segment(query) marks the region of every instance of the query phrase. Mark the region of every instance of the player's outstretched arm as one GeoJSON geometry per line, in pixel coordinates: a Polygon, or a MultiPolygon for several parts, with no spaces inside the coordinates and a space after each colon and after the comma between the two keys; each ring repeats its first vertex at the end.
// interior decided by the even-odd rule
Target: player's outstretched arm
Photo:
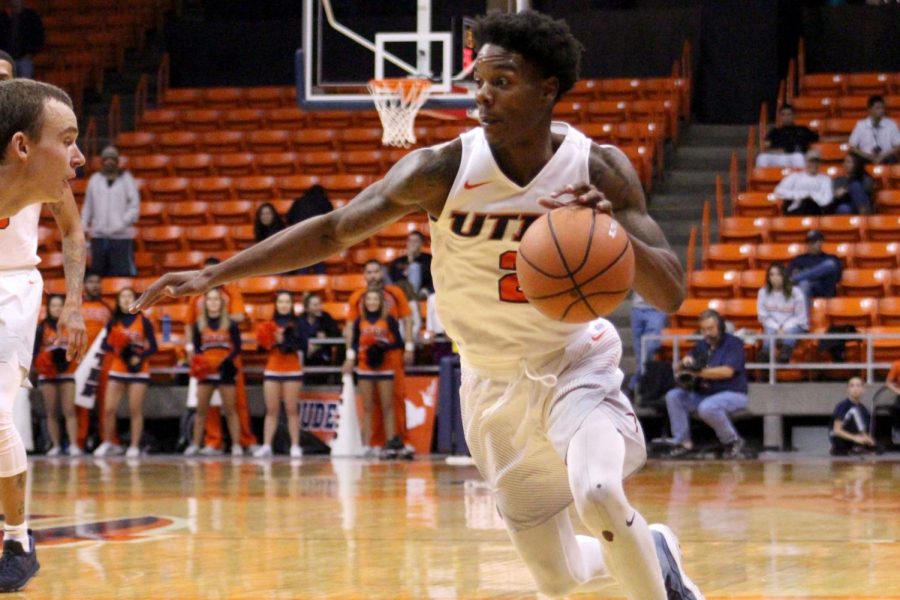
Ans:
{"type": "Polygon", "coordinates": [[[66,187],[61,202],[48,204],[61,233],[66,293],[64,308],[59,320],[68,338],[67,361],[80,361],[87,349],[87,335],[84,320],[81,313],[83,284],[85,267],[85,238],[76,203],[71,189],[66,187]]]}
{"type": "Polygon", "coordinates": [[[439,214],[459,167],[461,148],[459,141],[436,149],[427,148],[413,152],[402,159],[379,181],[372,184],[341,209],[298,223],[220,263],[200,270],[167,274],[152,284],[131,307],[133,313],[155,304],[163,296],[199,295],[211,288],[245,277],[282,273],[315,264],[369,237],[385,226],[417,208],[421,208],[435,216],[439,214]]]}

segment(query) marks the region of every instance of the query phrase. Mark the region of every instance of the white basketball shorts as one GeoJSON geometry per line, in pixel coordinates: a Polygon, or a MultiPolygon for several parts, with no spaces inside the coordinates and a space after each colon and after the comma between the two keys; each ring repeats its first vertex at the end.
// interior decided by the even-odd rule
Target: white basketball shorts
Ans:
{"type": "Polygon", "coordinates": [[[494,495],[499,509],[511,528],[520,531],[539,525],[568,506],[572,501],[565,461],[569,442],[590,413],[601,410],[623,436],[626,451],[623,478],[641,468],[647,458],[643,431],[628,399],[620,391],[623,375],[619,368],[621,341],[614,327],[605,319],[598,319],[564,349],[547,355],[525,358],[502,365],[467,364],[463,356],[460,398],[466,441],[478,468],[494,495]]]}
{"type": "Polygon", "coordinates": [[[23,372],[23,384],[27,379],[27,375],[30,370],[38,318],[42,301],[43,280],[39,271],[34,268],[8,271],[0,271],[0,361],[17,360],[23,372]]]}

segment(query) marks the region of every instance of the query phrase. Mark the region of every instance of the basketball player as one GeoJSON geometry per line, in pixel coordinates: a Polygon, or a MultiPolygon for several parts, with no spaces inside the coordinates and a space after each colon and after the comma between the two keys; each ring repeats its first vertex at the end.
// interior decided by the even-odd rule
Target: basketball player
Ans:
{"type": "Polygon", "coordinates": [[[3,554],[0,560],[0,593],[22,589],[39,568],[33,541],[25,520],[26,455],[24,445],[12,421],[12,408],[19,387],[26,384],[31,363],[37,321],[42,298],[42,279],[37,268],[38,223],[42,203],[48,203],[61,231],[67,294],[59,322],[68,339],[67,361],[80,361],[86,349],[85,325],[80,310],[85,259],[83,231],[75,202],[68,183],[85,159],[76,144],[78,129],[70,98],[65,92],[54,86],[29,80],[0,81],[0,147],[4,148],[0,161],[0,499],[5,517],[3,554]]]}
{"type": "Polygon", "coordinates": [[[478,20],[474,33],[480,47],[474,72],[480,126],[452,142],[412,152],[342,209],[294,226],[210,269],[164,275],[134,306],[143,309],[162,297],[194,294],[240,277],[282,272],[318,262],[372,235],[417,207],[428,212],[431,222],[434,279],[440,315],[450,337],[458,343],[463,367],[461,401],[467,443],[479,469],[495,497],[513,543],[545,595],[558,596],[587,589],[602,576],[613,575],[630,600],[703,599],[703,595],[683,572],[677,538],[665,525],[649,526],[624,496],[622,480],[642,466],[646,455],[641,427],[620,388],[623,376],[618,367],[622,345],[614,328],[604,318],[583,325],[549,321],[523,300],[514,279],[515,252],[524,229],[540,214],[569,200],[613,214],[629,233],[636,260],[635,290],[652,304],[670,313],[680,305],[684,294],[682,269],[658,225],[648,216],[638,177],[625,155],[614,147],[597,145],[568,125],[550,122],[554,105],[576,80],[582,48],[563,22],[529,11],[516,14],[492,14],[478,20]],[[576,536],[566,510],[572,502],[592,536],[576,536]]]}

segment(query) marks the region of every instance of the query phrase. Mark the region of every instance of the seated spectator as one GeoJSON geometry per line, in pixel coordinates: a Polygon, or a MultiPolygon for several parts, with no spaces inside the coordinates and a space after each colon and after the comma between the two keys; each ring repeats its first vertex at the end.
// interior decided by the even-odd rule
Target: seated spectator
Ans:
{"type": "Polygon", "coordinates": [[[672,457],[684,456],[693,451],[693,444],[691,439],[690,414],[696,412],[698,416],[714,430],[727,458],[738,458],[743,456],[744,442],[735,429],[728,414],[747,408],[748,393],[743,342],[738,338],[726,332],[724,320],[715,310],[707,310],[699,315],[699,328],[703,338],[682,361],[677,377],[680,387],[674,388],[666,394],[666,401],[673,438],[669,441],[674,447],[670,453],[672,457]]]}
{"type": "Polygon", "coordinates": [[[807,252],[792,259],[788,266],[788,275],[792,283],[799,287],[809,305],[813,298],[822,297],[828,298],[837,296],[837,285],[841,278],[842,270],[841,261],[835,256],[823,252],[822,247],[825,238],[821,232],[814,230],[807,233],[807,252]]]}
{"type": "Polygon", "coordinates": [[[660,340],[648,340],[646,347],[646,355],[642,355],[642,340],[645,335],[660,335],[667,322],[667,315],[645,301],[638,293],[634,292],[632,298],[632,305],[630,317],[636,363],[635,373],[627,386],[629,391],[633,393],[639,385],[646,362],[656,359],[656,354],[661,344],[660,340]]]}
{"type": "Polygon", "coordinates": [[[891,419],[891,440],[894,445],[900,446],[900,359],[893,362],[885,382],[885,386],[896,395],[894,402],[890,409],[891,419]]]}
{"type": "Polygon", "coordinates": [[[818,134],[805,126],[794,125],[794,110],[792,105],[786,103],[780,108],[781,125],[772,129],[767,135],[765,141],[765,147],[756,158],[756,167],[777,167],[802,169],[805,165],[804,155],[812,143],[817,142],[819,138],[818,134]]]}
{"type": "Polygon", "coordinates": [[[254,231],[255,241],[259,242],[284,229],[285,225],[284,221],[271,203],[266,202],[257,209],[254,222],[254,231]]]}
{"type": "Polygon", "coordinates": [[[774,192],[779,197],[790,201],[784,205],[783,212],[787,215],[820,215],[831,211],[834,196],[831,179],[827,175],[818,173],[821,157],[817,150],[811,150],[806,153],[806,166],[804,171],[793,172],[787,175],[777,186],[774,192]]]}
{"type": "Polygon", "coordinates": [[[323,310],[322,298],[316,294],[308,294],[304,300],[304,314],[298,319],[301,338],[307,340],[304,363],[308,365],[330,365],[333,361],[333,346],[315,343],[315,339],[332,338],[338,338],[342,336],[337,323],[329,313],[323,310]]]}
{"type": "Polygon", "coordinates": [[[408,282],[414,296],[424,300],[429,294],[435,292],[431,272],[431,266],[432,256],[422,251],[426,238],[421,232],[413,231],[408,234],[405,254],[394,260],[389,267],[389,275],[391,282],[398,284],[402,282],[408,282]]]}
{"type": "MultiPolygon", "coordinates": [[[[778,262],[770,266],[767,272],[765,285],[759,290],[757,301],[758,318],[766,334],[798,334],[808,331],[809,325],[807,303],[802,291],[794,286],[786,274],[785,267],[778,262]]],[[[798,339],[784,338],[776,341],[781,345],[777,355],[777,360],[780,364],[789,362],[798,339]]],[[[769,339],[764,339],[759,360],[766,363],[769,359],[770,351],[769,339]]]]}
{"type": "Polygon", "coordinates": [[[900,131],[895,121],[885,116],[885,103],[883,97],[875,95],[868,99],[868,108],[869,116],[859,121],[852,131],[849,139],[850,151],[862,158],[864,161],[876,164],[896,163],[900,154],[900,131]]]}
{"type": "Polygon", "coordinates": [[[861,158],[851,153],[844,158],[844,166],[845,174],[833,179],[834,197],[833,205],[835,214],[848,214],[867,215],[873,213],[873,199],[874,182],[865,169],[865,163],[861,158]]]}
{"type": "MultiPolygon", "coordinates": [[[[286,215],[287,226],[292,226],[310,218],[331,212],[333,207],[324,188],[316,183],[300,197],[294,200],[286,215]]],[[[302,274],[325,274],[325,263],[318,263],[314,265],[296,270],[295,273],[302,274]]]]}
{"type": "Polygon", "coordinates": [[[870,452],[874,450],[875,442],[869,434],[869,427],[871,420],[871,416],[868,410],[861,402],[866,387],[860,377],[852,377],[848,382],[848,397],[836,405],[833,416],[833,425],[829,435],[832,447],[831,454],[837,456],[870,452]]]}

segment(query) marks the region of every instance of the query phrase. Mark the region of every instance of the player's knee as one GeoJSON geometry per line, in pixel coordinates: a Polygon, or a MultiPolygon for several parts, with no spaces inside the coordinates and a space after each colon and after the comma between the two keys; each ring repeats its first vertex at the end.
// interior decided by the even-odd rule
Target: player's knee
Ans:
{"type": "Polygon", "coordinates": [[[579,512],[586,510],[599,510],[601,516],[616,512],[627,505],[621,482],[611,477],[602,477],[590,479],[582,489],[573,491],[579,512]]]}

